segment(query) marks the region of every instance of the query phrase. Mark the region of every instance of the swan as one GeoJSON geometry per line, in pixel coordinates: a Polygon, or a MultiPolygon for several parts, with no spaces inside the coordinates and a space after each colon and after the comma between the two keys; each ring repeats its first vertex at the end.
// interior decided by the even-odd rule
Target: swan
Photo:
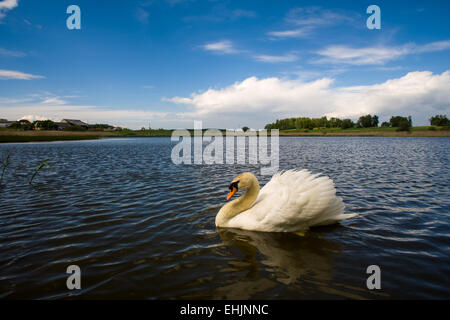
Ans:
{"type": "Polygon", "coordinates": [[[318,174],[313,174],[307,170],[295,170],[295,169],[276,173],[271,179],[261,190],[257,178],[250,172],[243,173],[233,179],[229,187],[230,191],[227,197],[227,201],[240,189],[246,190],[242,196],[225,204],[216,215],[215,223],[217,227],[233,228],[256,231],[271,232],[290,232],[302,235],[309,227],[316,226],[330,225],[349,218],[354,217],[358,214],[344,214],[344,204],[341,198],[337,196],[333,181],[329,177],[318,174]]]}

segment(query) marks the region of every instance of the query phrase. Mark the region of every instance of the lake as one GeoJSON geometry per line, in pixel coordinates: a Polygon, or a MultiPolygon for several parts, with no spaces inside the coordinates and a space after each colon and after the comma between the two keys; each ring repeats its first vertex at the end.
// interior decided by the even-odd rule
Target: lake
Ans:
{"type": "Polygon", "coordinates": [[[9,144],[0,144],[0,160],[11,152],[11,164],[6,170],[0,192],[0,299],[48,299],[69,298],[104,299],[349,299],[450,298],[450,187],[450,138],[316,137],[280,137],[280,169],[303,168],[326,175],[333,179],[346,207],[346,213],[359,213],[357,217],[333,226],[312,228],[303,237],[292,234],[267,233],[228,229],[216,230],[214,220],[228,193],[228,186],[233,177],[245,171],[253,171],[263,186],[271,176],[261,176],[258,165],[174,165],[169,157],[174,143],[168,138],[133,138],[64,142],[9,144]],[[74,264],[81,268],[81,290],[68,290],[66,268],[74,264]],[[366,268],[377,264],[381,270],[381,290],[368,290],[366,268]],[[31,186],[28,181],[34,170],[46,157],[51,166],[40,169],[31,186]]]}

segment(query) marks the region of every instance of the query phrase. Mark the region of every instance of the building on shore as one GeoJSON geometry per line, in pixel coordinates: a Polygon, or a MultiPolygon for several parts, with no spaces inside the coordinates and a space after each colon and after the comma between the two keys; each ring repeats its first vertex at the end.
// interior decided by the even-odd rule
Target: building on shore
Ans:
{"type": "Polygon", "coordinates": [[[0,128],[6,128],[10,126],[10,125],[14,123],[13,121],[9,121],[6,119],[0,119],[0,128]]]}
{"type": "Polygon", "coordinates": [[[57,126],[57,130],[63,130],[67,127],[72,126],[68,123],[64,122],[55,122],[55,123],[57,126]]]}
{"type": "Polygon", "coordinates": [[[86,123],[80,120],[70,119],[62,119],[61,123],[69,124],[67,125],[70,126],[79,126],[85,129],[88,129],[89,127],[90,126],[86,123]]]}

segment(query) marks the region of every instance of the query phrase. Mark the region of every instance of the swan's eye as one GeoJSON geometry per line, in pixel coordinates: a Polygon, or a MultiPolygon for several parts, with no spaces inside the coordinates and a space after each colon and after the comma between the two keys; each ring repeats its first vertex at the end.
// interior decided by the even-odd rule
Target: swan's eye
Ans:
{"type": "Polygon", "coordinates": [[[230,191],[231,190],[234,188],[238,189],[238,185],[239,181],[234,181],[236,182],[231,183],[229,187],[230,191]]]}

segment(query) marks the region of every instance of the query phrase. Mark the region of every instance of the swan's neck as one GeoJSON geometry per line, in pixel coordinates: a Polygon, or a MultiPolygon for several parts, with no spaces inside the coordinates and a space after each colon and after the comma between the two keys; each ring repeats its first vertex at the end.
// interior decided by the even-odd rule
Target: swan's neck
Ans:
{"type": "Polygon", "coordinates": [[[260,189],[258,180],[254,177],[251,181],[249,186],[244,194],[240,197],[230,202],[223,206],[219,212],[216,217],[216,226],[226,226],[227,222],[238,214],[250,208],[257,198],[260,189]]]}

